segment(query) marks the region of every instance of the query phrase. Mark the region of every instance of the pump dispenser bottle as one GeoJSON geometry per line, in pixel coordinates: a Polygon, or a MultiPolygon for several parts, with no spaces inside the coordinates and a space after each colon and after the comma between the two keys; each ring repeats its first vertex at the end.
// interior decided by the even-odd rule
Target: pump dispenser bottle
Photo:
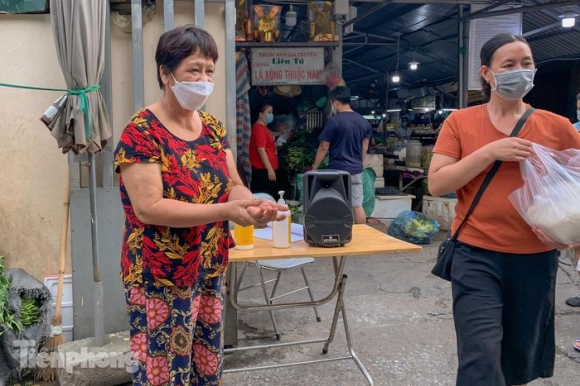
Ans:
{"type": "MultiPolygon", "coordinates": [[[[286,216],[283,220],[277,221],[273,221],[272,228],[272,246],[276,248],[290,248],[291,240],[291,214],[290,209],[286,211],[279,211],[279,214],[285,214],[286,216]]],[[[285,191],[278,191],[280,197],[278,201],[279,204],[286,205],[285,201],[283,197],[285,191]]]]}

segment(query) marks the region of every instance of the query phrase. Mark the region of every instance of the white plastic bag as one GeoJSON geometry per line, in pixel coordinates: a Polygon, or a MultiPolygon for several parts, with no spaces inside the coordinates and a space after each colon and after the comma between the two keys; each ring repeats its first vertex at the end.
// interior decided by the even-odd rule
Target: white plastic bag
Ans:
{"type": "Polygon", "coordinates": [[[558,151],[533,143],[534,154],[526,160],[520,163],[520,167],[524,185],[510,194],[509,199],[520,214],[530,226],[540,228],[556,241],[565,244],[580,242],[580,149],[569,149],[562,151],[558,151]]]}

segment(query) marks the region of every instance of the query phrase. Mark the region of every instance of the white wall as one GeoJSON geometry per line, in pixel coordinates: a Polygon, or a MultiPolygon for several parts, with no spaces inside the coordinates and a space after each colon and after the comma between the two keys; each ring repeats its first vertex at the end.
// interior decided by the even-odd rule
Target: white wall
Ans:
{"type": "MultiPolygon", "coordinates": [[[[68,170],[67,156],[61,153],[48,130],[39,120],[43,112],[60,94],[56,92],[34,91],[0,87],[0,255],[5,255],[7,267],[21,267],[41,281],[44,276],[56,274],[59,248],[62,206],[68,170]]],[[[66,88],[56,55],[49,15],[0,15],[0,82],[54,88],[66,88]]],[[[113,120],[114,138],[115,144],[125,124],[134,111],[133,93],[131,34],[125,34],[114,25],[111,32],[113,96],[113,120]]],[[[223,4],[206,3],[205,27],[215,38],[220,49],[217,67],[217,80],[214,92],[207,104],[207,110],[225,122],[225,68],[223,4]]],[[[154,54],[158,38],[163,32],[163,10],[162,1],[158,0],[157,12],[152,19],[144,25],[144,76],[145,103],[149,104],[159,98],[161,92],[157,84],[154,54]]],[[[192,1],[176,1],[175,6],[175,25],[194,23],[194,6],[192,1]]]]}

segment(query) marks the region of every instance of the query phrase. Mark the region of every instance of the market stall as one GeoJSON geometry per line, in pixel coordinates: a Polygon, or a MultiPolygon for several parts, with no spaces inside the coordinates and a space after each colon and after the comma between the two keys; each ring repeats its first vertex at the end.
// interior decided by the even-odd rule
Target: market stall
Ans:
{"type": "Polygon", "coordinates": [[[236,0],[237,113],[237,142],[238,164],[250,186],[252,180],[249,150],[252,127],[264,105],[271,105],[273,109],[273,120],[267,126],[275,138],[279,163],[277,182],[280,189],[291,192],[286,196],[293,200],[299,200],[299,191],[297,181],[305,170],[312,165],[318,144],[318,136],[328,115],[327,94],[329,89],[341,83],[340,63],[334,59],[340,50],[340,33],[335,22],[336,7],[330,1],[313,1],[288,5],[274,5],[256,2],[251,4],[244,0],[236,0]]]}

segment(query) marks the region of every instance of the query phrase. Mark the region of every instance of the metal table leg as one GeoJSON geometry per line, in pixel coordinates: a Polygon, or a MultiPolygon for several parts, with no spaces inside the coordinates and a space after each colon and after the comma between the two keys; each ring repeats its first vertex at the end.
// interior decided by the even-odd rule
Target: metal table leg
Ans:
{"type": "Polygon", "coordinates": [[[237,328],[237,309],[231,304],[230,297],[231,290],[236,284],[235,277],[232,277],[232,270],[229,266],[226,273],[226,297],[224,307],[225,318],[224,333],[224,346],[229,348],[230,347],[237,347],[238,343],[237,328]]]}
{"type": "Polygon", "coordinates": [[[327,355],[329,344],[333,341],[335,334],[338,321],[339,313],[342,313],[342,316],[348,350],[351,355],[350,357],[355,363],[366,379],[368,384],[371,386],[375,385],[372,378],[354,351],[351,338],[349,326],[344,304],[344,293],[348,276],[343,273],[340,285],[334,315],[328,340],[325,343],[322,353],[327,355]]]}
{"type": "MultiPolygon", "coordinates": [[[[246,306],[240,305],[237,301],[238,288],[237,284],[237,263],[231,264],[228,270],[228,282],[233,284],[228,287],[228,304],[237,310],[246,311],[258,311],[273,310],[303,307],[310,307],[314,305],[319,305],[327,303],[337,295],[337,300],[336,304],[330,332],[328,338],[324,339],[316,339],[303,341],[271,344],[243,347],[227,348],[223,351],[227,353],[289,346],[319,343],[324,343],[323,354],[327,354],[329,345],[333,341],[338,323],[339,314],[342,314],[343,322],[348,350],[350,355],[341,357],[327,358],[297,362],[240,368],[225,369],[223,373],[229,373],[253,370],[260,370],[293,366],[343,360],[353,360],[359,369],[363,374],[367,382],[370,386],[374,385],[372,378],[357,356],[353,349],[349,326],[345,310],[344,299],[344,295],[347,279],[347,275],[343,274],[346,257],[342,256],[339,258],[333,257],[333,266],[335,274],[335,280],[334,285],[330,293],[324,298],[320,300],[308,302],[283,303],[246,306]]],[[[227,318],[226,319],[226,328],[228,327],[227,318]]]]}

